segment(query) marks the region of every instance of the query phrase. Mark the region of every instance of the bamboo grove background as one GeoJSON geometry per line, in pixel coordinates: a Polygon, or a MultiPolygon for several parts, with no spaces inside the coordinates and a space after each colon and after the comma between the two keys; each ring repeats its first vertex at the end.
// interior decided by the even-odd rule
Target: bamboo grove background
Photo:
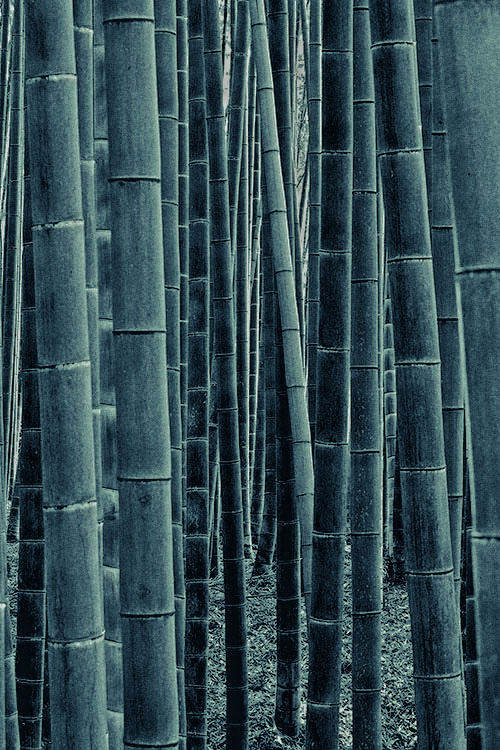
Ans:
{"type": "Polygon", "coordinates": [[[280,737],[303,737],[306,750],[339,749],[343,621],[352,617],[352,749],[383,750],[381,655],[384,569],[390,584],[405,582],[410,612],[418,750],[500,748],[500,142],[500,0],[473,0],[2,0],[0,22],[0,234],[1,238],[0,561],[0,722],[0,750],[207,749],[207,713],[210,580],[223,575],[225,627],[226,748],[246,750],[249,746],[249,650],[254,622],[247,616],[248,582],[275,580],[276,666],[274,721],[280,737]],[[8,589],[7,535],[18,542],[16,639],[12,635],[8,589]],[[301,727],[301,608],[305,604],[308,654],[307,719],[301,727]],[[352,564],[352,598],[344,602],[345,550],[352,564]]]}

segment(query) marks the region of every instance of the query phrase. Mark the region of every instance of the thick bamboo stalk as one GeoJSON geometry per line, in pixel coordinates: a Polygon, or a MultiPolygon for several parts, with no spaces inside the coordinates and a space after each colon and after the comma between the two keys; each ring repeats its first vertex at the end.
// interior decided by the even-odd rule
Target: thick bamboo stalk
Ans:
{"type": "Polygon", "coordinates": [[[365,0],[354,0],[353,131],[354,150],[353,165],[352,265],[351,290],[352,298],[351,327],[351,493],[350,518],[352,567],[352,615],[353,619],[352,662],[353,750],[382,750],[381,721],[381,686],[382,542],[381,437],[379,390],[378,308],[379,298],[377,223],[377,184],[374,87],[372,64],[369,7],[365,0]]]}
{"type": "Polygon", "coordinates": [[[70,747],[104,750],[107,745],[106,732],[104,642],[98,548],[88,330],[85,282],[85,257],[77,110],[77,87],[74,48],[72,3],[67,0],[29,3],[26,8],[26,76],[32,195],[32,209],[42,449],[42,468],[44,480],[44,520],[51,706],[52,746],[57,750],[70,747]]]}
{"type": "Polygon", "coordinates": [[[244,563],[244,540],[238,413],[236,338],[233,291],[233,268],[231,244],[228,168],[224,123],[220,34],[218,26],[218,8],[215,0],[203,0],[204,17],[207,101],[210,171],[210,206],[213,278],[213,293],[215,333],[215,352],[217,371],[217,416],[219,431],[221,506],[222,513],[225,610],[226,668],[226,747],[236,750],[246,750],[248,746],[248,696],[246,594],[244,563]]]}
{"type": "Polygon", "coordinates": [[[417,67],[412,3],[405,0],[375,0],[370,6],[376,97],[378,146],[386,217],[385,232],[393,319],[398,413],[397,437],[400,463],[407,582],[412,630],[414,678],[418,739],[422,747],[442,748],[451,747],[463,748],[465,743],[461,694],[460,631],[454,591],[441,408],[439,346],[428,218],[424,163],[417,88],[417,67]]]}
{"type": "Polygon", "coordinates": [[[316,475],[313,541],[313,581],[310,632],[310,656],[306,747],[310,750],[314,748],[338,748],[344,561],[349,468],[350,354],[352,209],[353,161],[353,0],[340,0],[330,6],[325,3],[323,11],[322,64],[322,196],[335,195],[335,200],[323,200],[321,208],[321,243],[319,263],[319,317],[318,330],[315,462],[316,475]]]}
{"type": "Polygon", "coordinates": [[[303,591],[308,605],[310,596],[312,545],[312,528],[314,481],[310,433],[302,355],[293,270],[288,235],[286,203],[281,170],[279,144],[270,56],[266,28],[266,19],[263,0],[250,0],[253,51],[257,73],[258,99],[262,125],[261,129],[264,167],[274,266],[282,328],[286,380],[291,422],[296,494],[298,498],[301,533],[301,546],[303,577],[303,591]]]}
{"type": "Polygon", "coordinates": [[[497,625],[500,614],[497,593],[500,583],[499,484],[498,463],[500,396],[498,374],[500,362],[500,258],[499,254],[500,158],[497,135],[492,125],[500,115],[500,104],[495,90],[500,70],[500,1],[488,0],[484,2],[451,2],[435,4],[446,125],[448,136],[458,249],[456,268],[463,329],[470,428],[467,432],[471,439],[472,559],[476,600],[476,637],[479,671],[482,745],[485,750],[498,747],[500,740],[500,642],[497,625]]]}
{"type": "Polygon", "coordinates": [[[104,0],[103,7],[112,225],[113,271],[113,329],[116,364],[117,444],[120,505],[120,610],[123,645],[124,747],[178,747],[179,726],[176,669],[175,620],[171,510],[171,468],[166,349],[164,271],[161,215],[160,148],[155,56],[153,0],[135,8],[126,0],[104,0]]]}

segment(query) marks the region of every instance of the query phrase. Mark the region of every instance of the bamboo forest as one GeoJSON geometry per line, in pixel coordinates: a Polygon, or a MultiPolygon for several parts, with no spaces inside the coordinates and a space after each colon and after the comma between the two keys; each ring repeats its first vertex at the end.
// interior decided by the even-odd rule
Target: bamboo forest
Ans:
{"type": "Polygon", "coordinates": [[[0,655],[0,750],[500,750],[500,0],[0,0],[0,655]]]}

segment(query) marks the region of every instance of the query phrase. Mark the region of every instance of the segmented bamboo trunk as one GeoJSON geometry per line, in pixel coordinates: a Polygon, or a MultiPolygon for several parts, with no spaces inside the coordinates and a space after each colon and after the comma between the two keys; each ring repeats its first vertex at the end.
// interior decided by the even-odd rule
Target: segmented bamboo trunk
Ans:
{"type": "Polygon", "coordinates": [[[393,553],[393,512],[397,421],[396,382],[394,364],[394,336],[392,322],[391,298],[387,295],[383,303],[384,308],[383,313],[383,404],[384,412],[385,454],[384,481],[387,552],[390,560],[393,553]]]}
{"type": "Polygon", "coordinates": [[[96,241],[98,258],[99,348],[101,440],[101,453],[103,517],[103,585],[107,698],[107,718],[110,750],[121,750],[123,741],[123,694],[122,653],[119,593],[119,506],[117,472],[115,369],[113,333],[111,234],[111,209],[110,205],[108,125],[107,116],[103,19],[102,0],[94,0],[94,128],[96,241]]]}
{"type": "Polygon", "coordinates": [[[3,391],[4,455],[6,498],[10,498],[15,479],[14,468],[18,445],[17,422],[17,412],[19,407],[18,392],[18,362],[17,358],[20,334],[21,253],[22,241],[22,214],[24,171],[24,12],[22,3],[16,2],[12,32],[12,56],[10,72],[10,126],[6,228],[3,276],[3,391]]]}
{"type": "Polygon", "coordinates": [[[433,23],[432,18],[432,10],[433,0],[414,0],[415,31],[417,50],[417,62],[419,97],[422,129],[422,135],[429,213],[432,217],[432,191],[433,185],[432,172],[433,168],[432,157],[433,140],[432,136],[433,126],[433,68],[431,39],[433,23]]]}
{"type": "Polygon", "coordinates": [[[2,11],[2,30],[0,58],[1,77],[0,82],[0,145],[1,149],[0,172],[0,205],[2,225],[2,238],[3,236],[5,220],[6,182],[8,159],[10,124],[10,89],[9,85],[10,77],[12,41],[12,29],[14,17],[14,3],[10,0],[4,0],[2,11]]]}
{"type": "Polygon", "coordinates": [[[108,111],[113,264],[113,328],[116,363],[117,442],[120,507],[120,610],[123,645],[124,747],[178,747],[179,726],[176,672],[175,621],[171,509],[171,467],[167,377],[163,248],[162,244],[159,125],[156,79],[153,0],[134,6],[125,0],[103,0],[107,107],[108,111]]]}
{"type": "Polygon", "coordinates": [[[232,22],[231,31],[231,82],[228,109],[228,122],[227,131],[228,144],[227,151],[232,252],[234,257],[236,246],[237,216],[239,195],[245,109],[249,62],[248,52],[250,42],[249,15],[248,0],[235,0],[231,6],[233,16],[235,13],[234,34],[232,22]]]}
{"type": "Polygon", "coordinates": [[[189,68],[189,295],[187,415],[187,502],[185,547],[186,553],[186,638],[185,665],[187,728],[187,748],[193,750],[206,747],[207,722],[206,709],[208,641],[209,515],[209,472],[208,431],[210,378],[209,373],[209,276],[210,264],[209,241],[208,150],[206,116],[204,50],[201,0],[188,2],[189,68]]]}
{"type": "Polygon", "coordinates": [[[103,749],[107,746],[106,734],[104,646],[97,531],[91,390],[85,281],[85,257],[77,115],[77,87],[74,48],[72,3],[67,0],[53,0],[26,4],[28,128],[32,177],[32,207],[42,450],[42,468],[44,480],[44,513],[52,740],[52,746],[57,750],[69,747],[103,749]],[[82,575],[82,559],[85,563],[85,575],[82,575]]]}
{"type": "Polygon", "coordinates": [[[314,506],[313,554],[313,579],[310,630],[310,654],[306,743],[308,750],[338,747],[344,560],[348,483],[349,479],[350,357],[352,206],[353,164],[353,0],[338,0],[323,7],[322,64],[322,196],[335,196],[335,200],[323,200],[321,207],[321,244],[319,262],[319,300],[315,458],[316,480],[314,506]]]}
{"type": "Polygon", "coordinates": [[[181,750],[185,747],[186,738],[184,659],[185,623],[186,608],[184,574],[182,500],[182,438],[180,360],[180,285],[179,222],[179,143],[177,61],[177,25],[175,0],[155,0],[155,36],[161,155],[161,189],[167,335],[166,339],[169,411],[171,440],[172,481],[171,490],[176,635],[177,688],[179,704],[179,745],[181,750]]]}
{"type": "Polygon", "coordinates": [[[262,526],[265,496],[265,474],[266,468],[265,464],[266,448],[266,431],[265,404],[266,394],[264,382],[264,365],[263,348],[261,345],[261,350],[259,366],[256,431],[254,471],[252,490],[252,540],[256,553],[259,547],[260,537],[262,526]]]}
{"type": "Polygon", "coordinates": [[[23,421],[18,472],[19,510],[20,521],[18,583],[16,668],[17,699],[19,706],[19,724],[20,744],[21,750],[42,750],[42,710],[46,621],[44,567],[43,491],[42,480],[40,411],[37,369],[38,356],[37,352],[36,329],[35,287],[31,222],[30,174],[28,152],[26,148],[24,200],[23,246],[22,350],[21,376],[23,421]]]}
{"type": "Polygon", "coordinates": [[[294,737],[298,735],[299,727],[300,696],[299,692],[300,678],[300,531],[294,482],[294,469],[289,407],[286,387],[282,332],[278,314],[275,329],[276,387],[277,412],[276,417],[276,470],[277,492],[276,509],[277,523],[276,546],[276,689],[275,722],[278,729],[286,735],[294,737]]]}
{"type": "Polygon", "coordinates": [[[432,212],[431,239],[436,296],[438,328],[441,360],[441,376],[443,411],[443,424],[447,477],[448,500],[455,585],[458,606],[460,602],[461,574],[460,575],[463,507],[464,405],[465,393],[464,372],[461,349],[455,278],[456,237],[454,229],[454,216],[447,137],[442,100],[442,88],[440,78],[438,40],[433,38],[433,90],[432,167],[432,212]]]}
{"type": "Polygon", "coordinates": [[[500,156],[496,129],[491,126],[500,116],[500,104],[496,91],[500,68],[500,1],[488,0],[484,2],[436,2],[435,7],[449,149],[458,246],[457,271],[463,327],[471,441],[472,555],[476,601],[476,635],[479,669],[482,744],[485,750],[498,747],[500,740],[500,641],[498,637],[500,566],[498,447],[500,443],[499,419],[500,401],[498,374],[500,362],[500,264],[499,260],[500,156]]]}
{"type": "Polygon", "coordinates": [[[377,225],[377,189],[374,86],[372,65],[369,6],[365,0],[355,0],[353,22],[354,49],[353,84],[353,146],[352,266],[351,291],[352,296],[351,375],[351,493],[350,518],[352,567],[352,613],[353,617],[352,662],[353,750],[381,750],[381,624],[382,602],[382,521],[381,468],[381,434],[379,388],[379,332],[378,315],[379,297],[377,225]]]}
{"type": "Polygon", "coordinates": [[[307,309],[308,330],[307,337],[308,404],[312,443],[314,447],[316,428],[317,352],[318,338],[319,306],[319,259],[321,243],[321,139],[322,103],[322,0],[310,0],[310,30],[309,53],[310,64],[308,80],[309,151],[308,153],[310,182],[309,189],[309,212],[310,216],[309,229],[308,276],[307,309]]]}
{"type": "Polygon", "coordinates": [[[418,738],[423,748],[464,747],[458,612],[454,592],[441,409],[439,346],[428,219],[424,164],[418,100],[413,8],[409,0],[374,0],[370,7],[376,99],[378,147],[386,216],[385,232],[393,319],[398,410],[398,442],[402,495],[407,583],[412,631],[415,695],[418,738]]]}
{"type": "Polygon", "coordinates": [[[179,148],[178,155],[179,209],[178,223],[180,270],[180,375],[182,442],[182,496],[183,518],[185,514],[186,500],[186,463],[187,407],[187,353],[189,294],[188,290],[189,252],[189,163],[188,110],[188,49],[187,0],[176,0],[177,26],[177,66],[178,88],[178,126],[179,148]]]}
{"type": "Polygon", "coordinates": [[[264,180],[262,201],[264,211],[262,229],[262,266],[263,288],[262,317],[262,333],[265,387],[265,463],[264,490],[264,504],[261,528],[253,573],[257,575],[269,573],[275,549],[277,528],[276,507],[277,488],[276,481],[276,373],[275,346],[276,304],[276,291],[273,266],[270,228],[265,185],[264,180]]]}
{"type": "Polygon", "coordinates": [[[96,494],[98,509],[99,556],[102,561],[103,541],[103,513],[102,490],[100,394],[98,298],[98,264],[96,234],[95,193],[94,128],[94,110],[93,87],[94,77],[92,0],[73,0],[75,50],[78,90],[78,109],[83,211],[85,239],[87,307],[89,335],[89,350],[91,366],[93,425],[96,484],[96,494]]]}
{"type": "Polygon", "coordinates": [[[241,750],[248,748],[248,695],[246,597],[244,562],[244,538],[239,439],[236,342],[236,323],[234,314],[233,279],[226,143],[225,143],[220,34],[218,23],[218,5],[216,0],[203,0],[205,40],[207,108],[210,167],[210,206],[213,276],[214,337],[217,374],[217,416],[219,431],[221,500],[223,531],[226,661],[226,747],[241,750]]]}
{"type": "Polygon", "coordinates": [[[481,721],[479,705],[479,666],[476,642],[476,628],[475,597],[471,549],[472,531],[472,516],[471,499],[469,487],[469,472],[466,465],[465,476],[464,498],[465,554],[464,562],[465,594],[465,629],[466,633],[465,650],[466,716],[466,730],[467,750],[481,750],[482,746],[481,739],[481,721]]]}
{"type": "Polygon", "coordinates": [[[267,198],[267,210],[269,214],[274,270],[276,281],[283,339],[285,370],[291,425],[295,479],[295,490],[298,501],[301,532],[301,545],[303,580],[303,590],[308,606],[310,598],[311,582],[312,528],[314,481],[309,422],[307,410],[306,394],[293,270],[288,235],[286,203],[281,170],[279,145],[270,57],[266,28],[266,19],[263,0],[250,0],[250,10],[252,30],[252,46],[257,73],[258,100],[261,117],[262,146],[267,198]]]}
{"type": "Polygon", "coordinates": [[[249,489],[249,373],[250,362],[249,339],[249,254],[248,219],[249,178],[248,173],[248,80],[245,84],[243,122],[243,139],[240,159],[241,158],[236,226],[235,287],[235,298],[237,333],[236,345],[237,353],[238,409],[241,481],[245,545],[245,557],[251,557],[251,539],[249,489]]]}

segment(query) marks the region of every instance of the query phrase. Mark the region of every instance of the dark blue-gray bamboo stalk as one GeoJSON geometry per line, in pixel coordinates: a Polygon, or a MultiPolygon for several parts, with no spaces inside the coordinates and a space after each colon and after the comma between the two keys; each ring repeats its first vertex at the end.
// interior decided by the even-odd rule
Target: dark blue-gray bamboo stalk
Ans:
{"type": "Polygon", "coordinates": [[[353,138],[354,143],[353,172],[351,311],[351,451],[350,520],[352,568],[352,614],[353,620],[352,655],[353,750],[382,750],[381,720],[381,687],[382,546],[381,439],[379,388],[379,329],[378,318],[379,296],[379,253],[377,237],[377,180],[374,89],[372,62],[369,7],[366,0],[354,0],[353,138]]]}
{"type": "Polygon", "coordinates": [[[483,750],[497,748],[500,742],[500,640],[498,636],[499,601],[496,593],[500,585],[500,512],[498,502],[500,483],[498,464],[500,397],[498,373],[500,365],[500,181],[500,154],[496,130],[492,125],[500,116],[500,106],[496,82],[500,74],[500,1],[466,2],[435,2],[446,126],[448,137],[458,252],[455,265],[459,292],[459,306],[463,327],[469,423],[467,433],[470,437],[472,524],[471,548],[476,600],[476,637],[479,672],[481,729],[483,750]]]}
{"type": "Polygon", "coordinates": [[[26,78],[32,195],[32,210],[39,375],[44,514],[52,745],[56,750],[73,747],[103,750],[107,747],[105,701],[105,663],[98,538],[86,289],[84,235],[78,130],[76,65],[75,61],[72,1],[54,0],[26,4],[26,78]]]}
{"type": "Polygon", "coordinates": [[[377,136],[386,221],[385,238],[393,319],[398,415],[397,439],[400,463],[407,585],[412,629],[414,678],[418,742],[424,748],[465,748],[461,687],[460,629],[454,589],[442,420],[441,380],[438,333],[418,92],[413,3],[407,0],[374,0],[370,5],[373,57],[376,91],[377,136]]]}

